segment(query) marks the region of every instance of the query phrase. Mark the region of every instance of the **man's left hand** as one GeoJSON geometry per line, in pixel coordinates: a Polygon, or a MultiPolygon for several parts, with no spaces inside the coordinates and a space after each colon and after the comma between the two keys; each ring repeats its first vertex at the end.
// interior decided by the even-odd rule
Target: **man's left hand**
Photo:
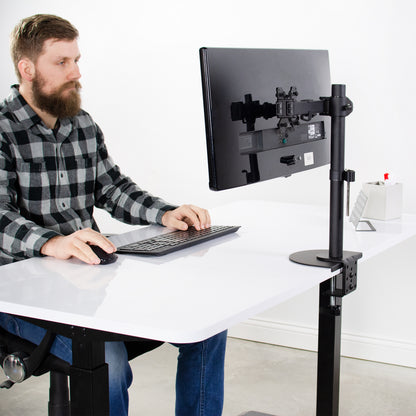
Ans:
{"type": "Polygon", "coordinates": [[[162,220],[163,225],[169,228],[181,230],[187,230],[189,226],[194,226],[198,230],[208,228],[211,226],[211,221],[210,216],[207,210],[193,205],[182,205],[174,210],[168,211],[163,215],[162,220]]]}

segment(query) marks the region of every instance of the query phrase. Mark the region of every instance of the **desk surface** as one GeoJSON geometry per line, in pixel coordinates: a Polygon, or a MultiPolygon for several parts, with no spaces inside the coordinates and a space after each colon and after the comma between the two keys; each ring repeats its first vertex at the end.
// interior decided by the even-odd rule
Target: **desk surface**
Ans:
{"type": "MultiPolygon", "coordinates": [[[[229,204],[211,211],[213,223],[242,225],[238,233],[158,258],[150,258],[120,254],[117,263],[104,266],[90,266],[75,260],[63,261],[50,258],[35,258],[1,267],[0,280],[0,311],[111,332],[178,343],[202,340],[303,292],[331,277],[330,270],[299,265],[287,260],[290,253],[303,250],[328,248],[328,215],[327,208],[254,201],[229,204]]],[[[416,234],[416,215],[404,215],[401,220],[386,222],[373,221],[378,232],[355,232],[348,222],[345,226],[344,250],[363,251],[363,259],[370,257],[416,234]]],[[[143,232],[143,228],[138,228],[137,233],[143,232]]]]}

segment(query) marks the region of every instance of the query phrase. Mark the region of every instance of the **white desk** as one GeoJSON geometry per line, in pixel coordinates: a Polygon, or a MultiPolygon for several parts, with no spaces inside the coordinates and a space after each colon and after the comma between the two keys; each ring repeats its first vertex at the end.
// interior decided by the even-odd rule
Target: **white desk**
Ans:
{"type": "Polygon", "coordinates": [[[324,212],[320,215],[319,224],[308,212],[308,208],[295,212],[263,204],[254,209],[247,204],[234,204],[211,212],[215,223],[242,224],[237,234],[159,258],[149,258],[120,254],[117,263],[104,266],[89,266],[76,260],[64,261],[48,258],[36,258],[2,267],[0,283],[0,311],[107,331],[172,342],[190,342],[205,339],[253,315],[311,288],[330,277],[329,271],[296,265],[288,260],[288,253],[301,249],[326,246],[326,235],[322,231],[327,226],[324,212]]]}
{"type": "MultiPolygon", "coordinates": [[[[213,335],[311,288],[330,278],[332,273],[327,269],[304,266],[289,262],[289,253],[303,250],[328,248],[328,209],[320,207],[247,201],[227,205],[211,211],[213,223],[242,225],[237,234],[226,237],[159,258],[147,258],[121,254],[115,264],[103,266],[88,266],[75,260],[63,261],[47,258],[36,258],[1,267],[0,282],[0,311],[50,321],[115,333],[178,343],[198,341],[213,335]]],[[[404,215],[401,220],[385,223],[374,221],[377,232],[355,232],[350,224],[345,225],[344,250],[363,251],[364,259],[376,254],[416,234],[416,215],[404,215]]]]}

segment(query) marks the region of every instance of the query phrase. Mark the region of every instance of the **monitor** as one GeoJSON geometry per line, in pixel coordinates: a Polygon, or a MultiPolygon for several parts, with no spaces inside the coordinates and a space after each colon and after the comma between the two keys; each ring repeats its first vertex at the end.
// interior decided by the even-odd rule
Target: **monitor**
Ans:
{"type": "Polygon", "coordinates": [[[324,50],[254,49],[232,48],[201,48],[200,53],[209,175],[209,185],[212,190],[224,190],[279,177],[287,177],[295,173],[311,169],[328,164],[330,160],[330,118],[318,115],[310,119],[285,117],[278,117],[276,112],[277,98],[284,98],[288,106],[292,99],[301,102],[305,100],[318,100],[331,95],[331,87],[328,52],[324,50]]]}

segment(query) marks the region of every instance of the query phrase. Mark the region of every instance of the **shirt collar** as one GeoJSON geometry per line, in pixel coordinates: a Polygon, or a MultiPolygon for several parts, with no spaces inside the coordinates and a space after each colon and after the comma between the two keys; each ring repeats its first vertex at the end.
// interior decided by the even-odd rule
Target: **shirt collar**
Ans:
{"type": "Polygon", "coordinates": [[[19,91],[19,85],[13,85],[11,88],[11,93],[7,99],[10,109],[13,113],[17,120],[23,125],[25,129],[29,129],[33,126],[42,123],[42,121],[38,114],[34,111],[26,101],[19,91]]]}
{"type": "MultiPolygon", "coordinates": [[[[27,102],[23,96],[19,91],[19,85],[16,84],[11,86],[11,93],[7,99],[9,103],[9,107],[18,121],[22,124],[24,128],[28,130],[37,125],[39,129],[45,133],[52,130],[45,126],[42,120],[39,116],[32,108],[27,102]]],[[[60,124],[60,128],[65,128],[62,130],[68,133],[72,130],[72,123],[70,118],[64,118],[59,120],[60,124]]]]}

